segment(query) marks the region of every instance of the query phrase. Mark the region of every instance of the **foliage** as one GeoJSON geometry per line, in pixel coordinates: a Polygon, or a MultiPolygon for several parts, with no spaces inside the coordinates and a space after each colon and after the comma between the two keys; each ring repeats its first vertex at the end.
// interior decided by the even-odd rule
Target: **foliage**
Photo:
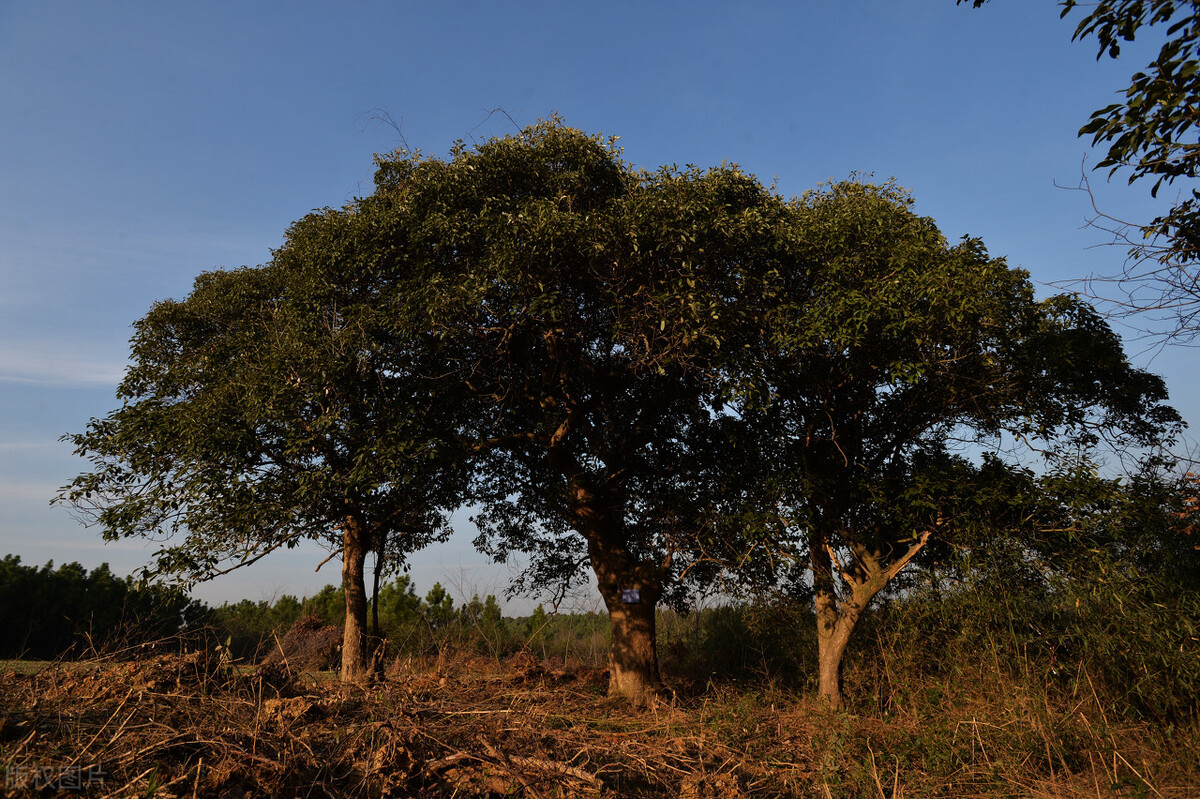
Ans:
{"type": "Polygon", "coordinates": [[[477,594],[460,609],[459,622],[467,632],[468,640],[473,643],[481,650],[498,658],[514,651],[521,645],[517,632],[504,618],[497,598],[492,594],[481,600],[477,594]]]}
{"type": "Polygon", "coordinates": [[[1180,589],[1159,577],[1136,576],[1102,563],[1089,564],[1069,580],[1056,580],[1054,589],[1006,580],[1003,569],[992,571],[981,565],[951,586],[923,587],[885,603],[876,616],[866,621],[856,647],[862,658],[854,682],[861,684],[856,707],[877,703],[876,708],[895,711],[927,693],[960,690],[984,668],[995,669],[997,682],[1033,686],[1059,697],[1093,696],[1111,717],[1147,721],[1164,726],[1190,723],[1200,710],[1195,701],[1200,685],[1200,637],[1200,592],[1180,589]]]}
{"type": "Polygon", "coordinates": [[[435,583],[425,597],[425,603],[422,609],[426,621],[432,629],[436,630],[450,624],[455,618],[453,599],[440,583],[435,583]]]}
{"type": "MultiPolygon", "coordinates": [[[[548,587],[567,582],[596,555],[600,533],[581,520],[594,514],[603,518],[632,572],[641,565],[654,574],[672,551],[671,534],[655,516],[672,512],[661,501],[675,492],[661,490],[687,465],[684,430],[702,414],[701,385],[685,363],[696,355],[690,344],[711,348],[720,331],[712,322],[718,315],[702,283],[717,276],[719,252],[704,260],[693,256],[718,233],[707,229],[731,209],[710,207],[714,193],[744,191],[747,197],[729,197],[740,206],[755,203],[753,183],[733,170],[638,176],[598,142],[557,126],[545,126],[513,139],[494,142],[451,165],[458,172],[488,176],[480,191],[496,191],[493,181],[522,185],[536,181],[544,162],[553,178],[495,199],[479,219],[474,205],[452,210],[486,240],[485,249],[462,263],[481,286],[453,316],[461,321],[452,332],[468,348],[461,357],[481,361],[486,354],[493,372],[477,368],[474,378],[495,404],[498,423],[489,431],[491,448],[484,477],[488,500],[477,518],[483,542],[502,558],[512,549],[537,552],[530,582],[548,587]]],[[[658,591],[658,577],[628,574],[629,586],[646,581],[646,602],[658,591]]]]}
{"type": "Polygon", "coordinates": [[[1061,628],[1063,645],[1075,650],[1092,675],[1105,683],[1115,705],[1163,722],[1177,722],[1200,713],[1196,699],[1200,685],[1200,552],[1194,535],[1195,483],[1191,474],[1178,475],[1149,467],[1123,481],[1104,479],[1085,461],[1066,475],[1049,475],[1050,490],[1065,498],[1062,533],[1041,548],[1042,560],[1048,570],[1049,593],[1061,628]]]}
{"type": "Polygon", "coordinates": [[[747,332],[739,303],[775,244],[771,227],[785,203],[734,167],[639,172],[623,162],[613,141],[581,133],[550,119],[515,135],[457,149],[444,161],[403,152],[379,160],[376,195],[392,209],[410,260],[426,270],[423,286],[409,295],[425,329],[438,331],[447,370],[461,377],[478,409],[476,494],[481,546],[502,560],[515,551],[533,554],[525,583],[554,594],[572,585],[590,565],[613,617],[615,650],[631,657],[614,663],[614,679],[634,672],[645,686],[657,681],[653,650],[653,609],[661,599],[669,599],[689,558],[687,539],[703,504],[686,490],[693,446],[716,395],[716,366],[747,332]],[[641,592],[638,604],[620,601],[626,588],[641,592]]]}
{"type": "MultiPolygon", "coordinates": [[[[387,651],[391,656],[428,654],[446,646],[474,649],[481,654],[500,657],[522,649],[528,638],[514,621],[504,618],[497,598],[491,594],[481,599],[477,596],[460,608],[456,608],[453,598],[439,583],[434,585],[423,599],[417,596],[409,574],[399,574],[381,586],[378,598],[378,617],[381,636],[387,641],[387,651]]],[[[226,642],[233,657],[248,662],[256,661],[299,620],[309,616],[324,625],[342,626],[346,607],[343,588],[327,584],[314,595],[300,599],[285,594],[274,602],[245,600],[235,603],[226,603],[212,610],[207,618],[217,641],[226,642]]]]}
{"type": "Polygon", "coordinates": [[[202,603],[190,599],[181,592],[155,585],[144,585],[130,578],[116,578],[105,563],[89,572],[78,563],[65,564],[55,569],[52,561],[40,568],[21,565],[19,556],[6,555],[0,566],[0,658],[52,659],[135,645],[172,636],[201,625],[207,612],[202,603]]]}
{"type": "Polygon", "coordinates": [[[281,636],[304,615],[305,606],[294,597],[286,594],[274,603],[244,599],[234,603],[227,602],[212,609],[208,615],[208,622],[216,639],[227,649],[232,658],[245,662],[253,662],[274,644],[276,636],[281,636]]]}
{"type": "Polygon", "coordinates": [[[1018,463],[1002,460],[1001,440],[1037,441],[1039,448],[1087,446],[1101,440],[1116,446],[1156,446],[1173,435],[1180,423],[1160,378],[1129,366],[1117,336],[1089,306],[1066,295],[1037,300],[1027,274],[991,257],[977,239],[949,245],[931,220],[912,213],[912,197],[894,185],[873,186],[850,180],[811,191],[798,200],[791,250],[803,266],[802,277],[767,294],[764,338],[752,352],[750,395],[767,399],[739,407],[740,418],[754,431],[758,473],[769,472],[783,529],[777,533],[811,574],[818,616],[822,694],[838,704],[837,667],[854,625],[868,606],[932,540],[947,543],[994,531],[1006,516],[1015,524],[1013,496],[1028,479],[1018,463]]]}
{"type": "MultiPolygon", "coordinates": [[[[1097,57],[1118,58],[1121,41],[1133,41],[1141,28],[1165,24],[1167,37],[1154,61],[1133,76],[1123,101],[1095,111],[1079,134],[1092,136],[1093,144],[1107,143],[1108,153],[1096,166],[1110,169],[1110,174],[1128,168],[1130,183],[1145,177],[1153,181],[1151,195],[1180,178],[1200,178],[1200,152],[1197,140],[1200,118],[1200,4],[1185,0],[1118,0],[1090,6],[1077,28],[1073,39],[1094,37],[1099,45],[1097,57]]],[[[1160,256],[1182,265],[1200,262],[1200,194],[1194,188],[1190,197],[1176,204],[1169,213],[1152,221],[1145,229],[1147,238],[1162,237],[1170,242],[1160,256]]],[[[1074,0],[1063,0],[1063,17],[1080,5],[1074,0]]]]}
{"type": "Polygon", "coordinates": [[[530,616],[506,621],[511,631],[515,632],[521,643],[521,649],[545,660],[556,659],[560,661],[581,663],[592,667],[603,668],[607,662],[606,654],[610,644],[610,624],[604,614],[590,613],[547,613],[540,603],[530,616]]]}
{"type": "Polygon", "coordinates": [[[382,627],[386,629],[392,626],[414,623],[421,618],[422,602],[417,596],[409,574],[399,574],[391,581],[381,586],[378,598],[379,615],[382,627]]]}
{"type": "MultiPolygon", "coordinates": [[[[135,327],[131,365],[118,391],[123,406],[69,439],[94,468],[77,478],[58,495],[101,528],[107,540],[136,536],[166,541],[148,573],[192,583],[253,562],[272,551],[312,538],[343,554],[348,648],[359,651],[365,626],[365,591],[362,570],[367,552],[374,551],[389,568],[396,568],[408,553],[448,534],[447,513],[459,502],[467,464],[455,445],[457,417],[467,407],[444,396],[434,349],[417,347],[422,333],[405,326],[406,276],[412,265],[392,255],[398,231],[387,227],[375,202],[368,200],[310,214],[293,226],[267,266],[202,274],[185,300],[159,302],[135,327]]],[[[344,660],[347,677],[358,677],[365,663],[358,657],[344,660]]]]}
{"type": "Polygon", "coordinates": [[[302,600],[303,613],[314,615],[327,624],[340,625],[344,622],[346,612],[345,593],[341,586],[327,584],[318,593],[311,597],[307,597],[302,600]]]}
{"type": "Polygon", "coordinates": [[[746,601],[707,606],[680,614],[668,610],[663,613],[674,617],[659,624],[669,653],[667,663],[678,678],[704,684],[711,681],[769,685],[801,693],[815,686],[812,667],[817,658],[816,626],[811,602],[780,593],[764,592],[746,601]]]}
{"type": "MultiPolygon", "coordinates": [[[[1049,691],[1094,695],[1112,715],[1169,724],[1185,723],[1200,711],[1195,701],[1200,685],[1200,553],[1188,528],[1193,516],[1187,502],[1194,493],[1190,477],[1149,469],[1121,479],[1102,477],[1094,464],[1080,458],[1042,476],[1016,502],[1030,525],[1013,529],[998,528],[990,538],[960,544],[940,563],[917,571],[908,591],[886,602],[878,617],[868,622],[863,646],[890,661],[889,680],[909,685],[962,679],[983,652],[1011,679],[1044,683],[1049,691]]],[[[878,689],[894,693],[895,684],[878,689]]]]}

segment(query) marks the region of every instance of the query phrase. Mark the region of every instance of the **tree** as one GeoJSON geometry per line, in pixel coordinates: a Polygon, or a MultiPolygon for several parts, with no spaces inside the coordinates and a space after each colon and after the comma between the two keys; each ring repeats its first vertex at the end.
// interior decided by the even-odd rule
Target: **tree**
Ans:
{"type": "MultiPolygon", "coordinates": [[[[373,194],[340,211],[317,212],[296,224],[268,267],[203,275],[186,301],[159,304],[139,325],[122,408],[73,439],[96,465],[61,496],[94,513],[109,537],[179,532],[185,540],[160,551],[157,571],[200,579],[310,537],[341,550],[346,614],[345,678],[366,671],[364,559],[371,550],[393,563],[443,530],[447,511],[468,500],[476,504],[480,546],[502,560],[514,551],[532,555],[525,585],[560,591],[591,568],[610,616],[610,693],[646,703],[661,686],[656,649],[655,609],[684,595],[687,576],[709,581],[717,568],[764,549],[805,558],[813,576],[822,635],[822,693],[838,704],[837,676],[847,639],[870,601],[935,537],[969,516],[956,484],[985,484],[991,474],[952,450],[954,437],[1092,435],[1096,429],[1148,442],[1177,421],[1159,380],[1129,367],[1112,332],[1086,304],[1060,297],[1037,303],[1024,273],[989,258],[977,241],[948,246],[931,221],[914,216],[900,190],[845,182],[788,202],[733,166],[639,171],[622,161],[615,141],[580,133],[553,119],[438,160],[403,151],[379,158],[373,194]]],[[[424,612],[431,625],[454,616],[452,602],[437,585],[424,612]]]]}
{"type": "Polygon", "coordinates": [[[782,511],[784,531],[811,574],[818,628],[820,696],[834,706],[841,707],[840,666],[854,627],[875,597],[932,541],[959,538],[993,512],[996,486],[1013,482],[996,446],[1002,435],[1032,442],[1092,442],[1101,436],[1119,444],[1153,445],[1179,426],[1179,416],[1163,403],[1167,394],[1161,379],[1128,366],[1118,338],[1088,305],[1064,295],[1036,301],[1027,274],[989,256],[976,239],[949,246],[932,221],[911,213],[911,197],[893,185],[873,186],[851,181],[809,192],[796,203],[801,218],[794,245],[803,276],[767,295],[765,334],[747,374],[761,383],[750,395],[768,399],[744,407],[741,415],[761,439],[755,451],[775,473],[775,502],[782,511]],[[965,443],[986,456],[976,465],[965,443]]]}
{"type": "MultiPolygon", "coordinates": [[[[1200,176],[1200,2],[1190,0],[1105,0],[1095,3],[1059,0],[1063,18],[1079,8],[1087,9],[1076,28],[1072,41],[1094,38],[1098,45],[1097,58],[1119,58],[1122,42],[1133,42],[1145,27],[1166,26],[1165,39],[1155,60],[1132,76],[1123,101],[1095,110],[1078,135],[1091,137],[1093,145],[1108,145],[1107,152],[1095,169],[1109,169],[1109,176],[1126,169],[1129,182],[1151,180],[1151,196],[1180,179],[1191,181],[1200,176]]],[[[1191,344],[1200,333],[1200,285],[1197,281],[1197,268],[1200,264],[1200,191],[1192,187],[1189,196],[1176,202],[1168,212],[1143,225],[1131,225],[1101,214],[1095,223],[1130,248],[1124,274],[1099,281],[1116,283],[1125,290],[1126,299],[1117,301],[1119,309],[1131,313],[1150,313],[1174,324],[1166,337],[1191,344]]],[[[989,0],[970,0],[976,9],[989,0]]]]}
{"type": "Polygon", "coordinates": [[[530,581],[543,588],[565,585],[590,565],[611,618],[610,692],[644,703],[660,686],[655,640],[655,608],[672,591],[693,525],[692,506],[679,503],[693,429],[710,414],[719,363],[736,344],[743,281],[753,279],[770,251],[772,220],[784,211],[784,203],[735,168],[639,173],[621,161],[614,143],[573,131],[554,119],[511,136],[456,150],[446,162],[402,153],[381,160],[376,193],[389,196],[415,248],[409,260],[427,265],[429,289],[411,298],[427,315],[423,326],[442,335],[453,369],[470,389],[486,420],[474,445],[482,457],[477,479],[479,544],[500,559],[517,550],[533,554],[530,581]]]}
{"type": "Polygon", "coordinates": [[[430,629],[435,631],[444,629],[452,623],[456,615],[453,598],[439,583],[434,584],[425,597],[425,603],[422,612],[430,629]]]}
{"type": "Polygon", "coordinates": [[[413,627],[421,618],[421,599],[417,596],[410,575],[400,574],[392,581],[383,585],[377,595],[375,605],[378,609],[378,615],[382,617],[381,630],[387,630],[389,637],[400,627],[413,627]]]}
{"type": "Polygon", "coordinates": [[[345,589],[340,585],[327,584],[312,597],[306,597],[303,602],[301,615],[318,617],[325,624],[344,627],[345,622],[346,608],[345,589]]]}
{"type": "Polygon", "coordinates": [[[342,678],[357,680],[367,673],[365,561],[368,551],[400,557],[448,533],[446,511],[456,506],[465,481],[465,460],[453,450],[455,415],[466,406],[446,399],[420,334],[406,328],[402,309],[407,263],[392,256],[396,232],[388,230],[375,205],[369,200],[311,214],[289,229],[286,241],[267,266],[202,274],[185,300],[160,302],[135,326],[131,365],[118,391],[123,406],[70,439],[95,469],[76,478],[59,496],[101,527],[106,540],[138,536],[166,541],[148,573],[194,583],[254,562],[270,552],[311,538],[341,552],[346,609],[342,678]]]}
{"type": "Polygon", "coordinates": [[[204,623],[207,610],[202,603],[190,599],[181,592],[155,585],[142,585],[130,578],[117,578],[105,563],[89,572],[77,562],[55,567],[51,562],[40,568],[22,565],[18,556],[6,555],[0,563],[0,656],[7,658],[51,659],[81,655],[89,651],[115,647],[125,648],[177,635],[204,623]]]}

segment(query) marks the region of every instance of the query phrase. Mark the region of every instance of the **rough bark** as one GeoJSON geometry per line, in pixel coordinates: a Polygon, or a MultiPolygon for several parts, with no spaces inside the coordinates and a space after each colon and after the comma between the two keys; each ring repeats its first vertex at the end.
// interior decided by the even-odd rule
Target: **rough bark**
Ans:
{"type": "Polygon", "coordinates": [[[846,648],[861,611],[838,601],[837,597],[819,590],[816,595],[817,634],[818,640],[818,696],[822,703],[834,710],[841,710],[844,706],[842,686],[842,667],[846,648]]]}
{"type": "Polygon", "coordinates": [[[625,697],[634,705],[643,706],[649,704],[663,689],[657,656],[655,623],[657,588],[630,580],[626,588],[636,588],[640,593],[641,602],[628,604],[622,600],[621,589],[602,592],[610,614],[611,638],[609,657],[609,695],[625,697]]]}
{"type": "Polygon", "coordinates": [[[364,577],[365,563],[369,545],[362,521],[354,515],[347,517],[343,527],[343,566],[342,575],[346,609],[342,654],[342,682],[362,682],[370,676],[370,662],[367,656],[367,600],[364,577]]]}
{"type": "Polygon", "coordinates": [[[842,710],[845,704],[842,686],[842,674],[845,652],[856,624],[874,598],[916,555],[926,545],[931,533],[926,531],[918,537],[902,556],[885,566],[885,555],[860,545],[852,545],[849,550],[854,560],[849,564],[840,564],[825,536],[815,535],[810,539],[810,559],[814,577],[815,607],[817,617],[819,700],[833,710],[842,710]],[[839,578],[846,588],[844,598],[839,598],[836,586],[839,578]]]}
{"type": "Polygon", "coordinates": [[[628,552],[614,541],[614,531],[609,525],[594,525],[587,532],[590,558],[600,591],[610,615],[611,639],[609,655],[609,696],[622,696],[637,706],[647,706],[663,689],[657,656],[655,618],[662,587],[654,564],[634,562],[628,552]],[[633,603],[624,601],[622,591],[637,590],[640,601],[633,603]]]}

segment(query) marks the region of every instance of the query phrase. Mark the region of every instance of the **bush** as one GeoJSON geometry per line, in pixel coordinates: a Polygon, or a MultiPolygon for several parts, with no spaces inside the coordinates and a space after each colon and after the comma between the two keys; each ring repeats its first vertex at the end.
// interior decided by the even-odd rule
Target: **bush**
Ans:
{"type": "Polygon", "coordinates": [[[762,596],[750,603],[735,603],[699,609],[683,614],[662,610],[659,619],[660,639],[664,644],[664,666],[699,681],[715,678],[739,680],[761,679],[797,687],[806,685],[816,664],[816,637],[812,611],[806,604],[787,596],[762,596]]]}

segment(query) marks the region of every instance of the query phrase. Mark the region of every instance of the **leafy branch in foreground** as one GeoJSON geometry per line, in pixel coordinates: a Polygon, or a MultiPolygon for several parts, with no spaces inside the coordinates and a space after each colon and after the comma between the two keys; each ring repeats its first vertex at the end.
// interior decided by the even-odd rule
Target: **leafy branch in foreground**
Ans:
{"type": "MultiPolygon", "coordinates": [[[[1192,0],[1106,0],[1096,3],[1060,0],[1062,18],[1077,10],[1083,11],[1072,40],[1094,39],[1098,46],[1097,59],[1120,57],[1122,42],[1133,42],[1151,27],[1163,33],[1159,53],[1144,69],[1133,74],[1121,100],[1094,111],[1078,134],[1109,149],[1094,168],[1108,170],[1110,176],[1125,169],[1129,183],[1151,180],[1151,197],[1157,197],[1160,189],[1200,178],[1200,3],[1192,0]]],[[[1186,189],[1167,212],[1144,224],[1131,224],[1097,212],[1093,225],[1112,234],[1114,243],[1128,246],[1128,257],[1123,275],[1091,279],[1088,284],[1116,284],[1126,299],[1114,301],[1118,314],[1148,313],[1153,321],[1170,323],[1170,329],[1154,334],[1184,344],[1194,343],[1200,331],[1196,323],[1200,315],[1200,190],[1186,189]]],[[[976,9],[990,0],[970,0],[976,9]]]]}

